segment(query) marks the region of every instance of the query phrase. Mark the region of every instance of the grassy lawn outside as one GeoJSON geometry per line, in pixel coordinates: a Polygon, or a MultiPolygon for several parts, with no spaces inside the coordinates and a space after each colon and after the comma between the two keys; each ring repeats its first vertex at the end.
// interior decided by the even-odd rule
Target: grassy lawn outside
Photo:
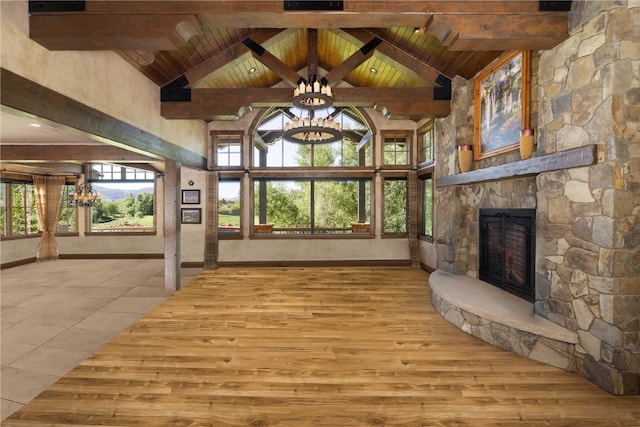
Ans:
{"type": "Polygon", "coordinates": [[[141,218],[137,217],[133,217],[119,218],[115,220],[108,222],[103,223],[93,224],[93,229],[103,230],[104,229],[119,228],[117,229],[128,228],[153,228],[154,224],[154,218],[152,215],[148,215],[141,218]]]}
{"type": "Polygon", "coordinates": [[[240,217],[238,216],[220,214],[219,216],[219,220],[218,222],[219,226],[230,226],[239,227],[240,223],[240,217]]]}

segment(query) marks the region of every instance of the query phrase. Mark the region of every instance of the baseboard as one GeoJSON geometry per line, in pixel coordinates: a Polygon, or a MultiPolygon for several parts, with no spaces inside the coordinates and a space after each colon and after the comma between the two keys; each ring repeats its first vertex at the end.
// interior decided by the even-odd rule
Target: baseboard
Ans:
{"type": "Polygon", "coordinates": [[[424,272],[425,271],[430,274],[437,270],[421,262],[420,265],[420,270],[421,268],[424,272]]]}
{"type": "Polygon", "coordinates": [[[160,253],[147,253],[149,254],[141,253],[110,253],[108,254],[60,254],[58,259],[164,259],[164,254],[160,253]]]}
{"type": "Polygon", "coordinates": [[[28,264],[37,262],[37,257],[31,257],[33,258],[28,258],[26,259],[9,262],[1,264],[0,265],[0,270],[14,267],[28,264]]]}
{"type": "MultiPolygon", "coordinates": [[[[313,261],[315,260],[296,261],[290,260],[288,261],[248,261],[226,262],[218,262],[218,267],[248,267],[246,268],[257,267],[407,267],[411,265],[410,260],[341,260],[335,261],[327,260],[313,261]]],[[[181,265],[182,268],[203,268],[204,262],[183,262],[181,265]]]]}

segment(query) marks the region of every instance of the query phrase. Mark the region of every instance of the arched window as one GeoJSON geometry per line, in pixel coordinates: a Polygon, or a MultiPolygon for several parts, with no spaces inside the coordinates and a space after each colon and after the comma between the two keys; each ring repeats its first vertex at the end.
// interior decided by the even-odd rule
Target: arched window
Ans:
{"type": "Polygon", "coordinates": [[[253,167],[279,168],[286,167],[354,167],[371,166],[373,161],[371,134],[369,127],[359,111],[351,107],[337,108],[331,107],[311,112],[297,108],[283,107],[274,107],[265,113],[254,134],[253,167]],[[298,118],[302,119],[307,117],[311,114],[318,118],[324,118],[331,117],[333,121],[339,123],[342,130],[342,139],[331,143],[323,143],[301,144],[285,139],[283,134],[288,125],[298,118]]]}

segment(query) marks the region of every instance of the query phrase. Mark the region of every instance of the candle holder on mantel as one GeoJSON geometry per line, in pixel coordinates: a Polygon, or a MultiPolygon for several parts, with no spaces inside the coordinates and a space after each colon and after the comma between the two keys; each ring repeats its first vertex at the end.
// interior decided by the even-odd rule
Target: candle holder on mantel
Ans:
{"type": "Polygon", "coordinates": [[[462,172],[467,172],[472,170],[473,162],[473,145],[468,144],[466,145],[458,145],[458,160],[461,173],[462,172]]]}

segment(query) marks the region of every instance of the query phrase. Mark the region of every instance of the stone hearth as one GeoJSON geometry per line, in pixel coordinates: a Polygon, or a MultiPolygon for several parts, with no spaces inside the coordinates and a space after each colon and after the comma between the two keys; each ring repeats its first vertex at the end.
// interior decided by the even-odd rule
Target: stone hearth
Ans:
{"type": "Polygon", "coordinates": [[[578,342],[577,334],[550,321],[534,314],[532,304],[490,284],[467,276],[454,275],[438,270],[430,275],[429,282],[433,306],[445,319],[464,331],[496,346],[528,358],[569,371],[574,371],[576,367],[575,346],[578,342]]]}

